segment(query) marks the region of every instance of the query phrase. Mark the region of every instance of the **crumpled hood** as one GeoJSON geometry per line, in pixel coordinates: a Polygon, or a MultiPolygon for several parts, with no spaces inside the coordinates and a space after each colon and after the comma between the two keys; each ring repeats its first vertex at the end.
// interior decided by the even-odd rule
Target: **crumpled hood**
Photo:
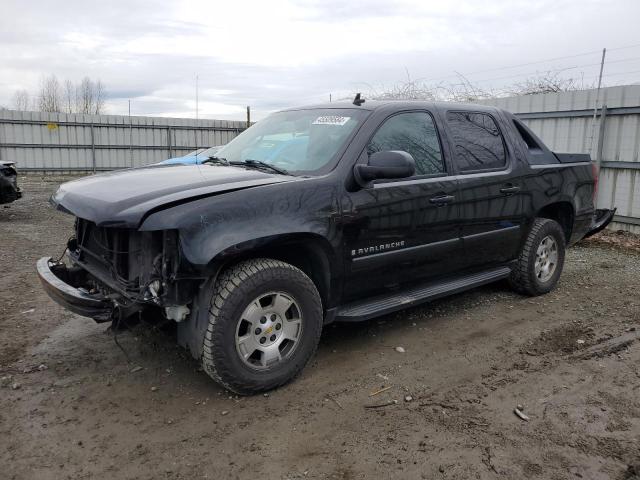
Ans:
{"type": "Polygon", "coordinates": [[[63,184],[51,198],[51,203],[58,209],[90,221],[102,226],[137,228],[148,213],[173,205],[230,191],[295,180],[296,177],[271,174],[256,170],[250,170],[240,167],[209,165],[156,165],[147,167],[117,171],[87,177],[63,184]]]}

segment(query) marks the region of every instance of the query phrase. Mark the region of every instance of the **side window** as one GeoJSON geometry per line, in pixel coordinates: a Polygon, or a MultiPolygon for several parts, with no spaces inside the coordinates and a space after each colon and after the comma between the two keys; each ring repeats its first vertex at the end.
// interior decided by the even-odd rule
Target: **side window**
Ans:
{"type": "Polygon", "coordinates": [[[506,155],[503,138],[493,118],[487,114],[471,112],[447,112],[447,121],[455,144],[456,160],[460,172],[501,168],[506,165],[506,155]]]}
{"type": "Polygon", "coordinates": [[[367,153],[370,155],[379,151],[400,150],[411,154],[415,161],[416,167],[416,176],[446,173],[436,127],[431,116],[424,112],[410,112],[396,115],[386,120],[373,137],[367,147],[367,153]]]}

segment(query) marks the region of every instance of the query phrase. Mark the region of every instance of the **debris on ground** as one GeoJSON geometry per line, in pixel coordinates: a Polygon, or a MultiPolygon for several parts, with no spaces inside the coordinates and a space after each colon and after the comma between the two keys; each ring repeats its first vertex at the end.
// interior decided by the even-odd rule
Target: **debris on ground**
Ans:
{"type": "Polygon", "coordinates": [[[372,397],[379,394],[384,392],[392,388],[392,386],[386,386],[388,387],[384,387],[369,394],[370,397],[372,397]]]}
{"type": "Polygon", "coordinates": [[[595,357],[604,357],[608,355],[616,353],[626,348],[630,345],[637,339],[640,337],[640,332],[631,331],[617,337],[611,338],[610,339],[592,346],[573,355],[573,358],[585,360],[595,357]]]}
{"type": "Polygon", "coordinates": [[[397,346],[396,348],[395,346],[395,351],[399,353],[404,353],[406,352],[404,348],[401,346],[397,346]]]}
{"type": "Polygon", "coordinates": [[[640,235],[635,234],[621,230],[615,231],[605,230],[585,240],[585,241],[592,244],[598,244],[606,246],[640,252],[640,235]]]}
{"type": "Polygon", "coordinates": [[[519,405],[514,409],[514,413],[521,419],[528,422],[531,419],[522,411],[521,407],[523,406],[519,405]]]}
{"type": "Polygon", "coordinates": [[[386,402],[378,404],[366,405],[364,405],[364,408],[371,409],[386,407],[388,406],[395,405],[399,402],[398,401],[394,399],[395,400],[390,400],[386,402]]]}
{"type": "Polygon", "coordinates": [[[158,391],[158,387],[156,386],[152,386],[151,389],[152,392],[154,392],[158,391]]]}
{"type": "Polygon", "coordinates": [[[327,397],[335,403],[340,409],[344,409],[340,402],[335,398],[331,395],[327,395],[327,397]]]}
{"type": "Polygon", "coordinates": [[[137,366],[133,367],[130,371],[130,373],[135,373],[139,371],[143,370],[143,367],[139,366],[137,366]]]}
{"type": "Polygon", "coordinates": [[[405,402],[409,402],[413,401],[413,397],[410,395],[406,395],[404,398],[405,402]]]}

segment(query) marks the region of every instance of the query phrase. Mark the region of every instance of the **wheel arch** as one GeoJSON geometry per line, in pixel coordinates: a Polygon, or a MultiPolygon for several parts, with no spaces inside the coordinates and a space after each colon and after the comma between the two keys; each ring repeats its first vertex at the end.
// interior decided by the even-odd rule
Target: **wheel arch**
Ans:
{"type": "Polygon", "coordinates": [[[208,271],[214,272],[216,277],[224,270],[241,261],[253,258],[270,258],[288,263],[303,271],[313,282],[319,292],[324,311],[335,302],[335,286],[334,281],[339,268],[336,263],[337,259],[332,247],[327,239],[317,234],[305,232],[298,232],[255,239],[234,245],[217,254],[209,263],[208,271]]]}
{"type": "Polygon", "coordinates": [[[573,231],[575,216],[575,210],[573,204],[568,201],[558,201],[546,205],[538,210],[535,216],[537,218],[546,218],[556,221],[562,228],[565,235],[565,240],[566,244],[569,244],[573,231]]]}

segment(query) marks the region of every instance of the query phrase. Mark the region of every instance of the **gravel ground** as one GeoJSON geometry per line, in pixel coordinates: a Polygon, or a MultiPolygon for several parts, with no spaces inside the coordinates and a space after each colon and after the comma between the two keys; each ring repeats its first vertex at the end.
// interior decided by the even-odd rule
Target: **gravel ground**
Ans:
{"type": "Polygon", "coordinates": [[[559,289],[543,297],[529,298],[514,294],[503,284],[492,285],[365,323],[330,325],[323,334],[318,354],[297,381],[266,396],[234,397],[210,381],[169,334],[142,326],[120,333],[119,340],[130,362],[105,327],[67,312],[48,299],[37,282],[34,267],[39,256],[59,254],[71,230],[72,218],[47,208],[47,196],[56,188],[60,178],[31,176],[24,179],[25,198],[0,211],[1,260],[6,272],[0,279],[0,462],[3,479],[111,478],[150,479],[283,478],[519,479],[632,479],[640,469],[640,341],[640,253],[623,245],[613,245],[602,235],[570,249],[559,289]],[[528,422],[513,413],[519,403],[528,422]]]}

